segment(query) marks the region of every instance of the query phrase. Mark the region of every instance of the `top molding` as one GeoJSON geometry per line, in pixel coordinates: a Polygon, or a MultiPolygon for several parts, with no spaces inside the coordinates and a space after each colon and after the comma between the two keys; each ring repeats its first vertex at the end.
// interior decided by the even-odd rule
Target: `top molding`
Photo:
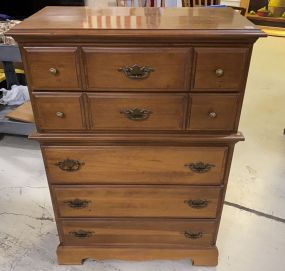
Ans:
{"type": "Polygon", "coordinates": [[[267,35],[245,18],[230,8],[128,8],[124,7],[106,8],[72,7],[46,7],[25,20],[21,23],[10,30],[7,34],[13,36],[18,42],[39,39],[37,40],[54,39],[67,41],[70,40],[87,40],[92,37],[93,41],[126,39],[129,41],[135,41],[147,39],[158,40],[163,41],[175,38],[176,42],[204,39],[220,39],[224,40],[237,39],[244,41],[254,41],[259,38],[267,35]]]}

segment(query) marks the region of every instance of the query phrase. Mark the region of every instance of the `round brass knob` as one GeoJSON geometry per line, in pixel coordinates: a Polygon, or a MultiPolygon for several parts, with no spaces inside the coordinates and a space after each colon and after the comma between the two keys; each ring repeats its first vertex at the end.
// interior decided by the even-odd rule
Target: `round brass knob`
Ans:
{"type": "Polygon", "coordinates": [[[56,75],[58,71],[57,70],[56,68],[50,68],[49,71],[51,74],[56,75]]]}
{"type": "Polygon", "coordinates": [[[223,76],[224,74],[224,70],[222,69],[216,69],[215,72],[216,76],[219,77],[223,76]]]}
{"type": "Polygon", "coordinates": [[[214,112],[211,112],[207,115],[211,118],[216,118],[217,116],[218,115],[214,112]]]}
{"type": "Polygon", "coordinates": [[[62,112],[56,112],[56,116],[60,118],[63,118],[64,117],[64,113],[62,112]]]}

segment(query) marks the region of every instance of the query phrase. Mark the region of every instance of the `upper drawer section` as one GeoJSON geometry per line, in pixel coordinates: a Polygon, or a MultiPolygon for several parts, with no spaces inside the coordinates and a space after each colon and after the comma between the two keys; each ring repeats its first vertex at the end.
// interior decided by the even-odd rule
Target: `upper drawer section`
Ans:
{"type": "Polygon", "coordinates": [[[217,91],[239,91],[243,83],[247,73],[247,64],[248,48],[195,48],[194,58],[195,68],[195,72],[192,89],[195,91],[211,91],[209,90],[217,91]]]}
{"type": "Polygon", "coordinates": [[[26,62],[27,63],[26,67],[28,75],[29,80],[29,84],[32,89],[41,90],[64,90],[62,89],[71,90],[78,90],[81,88],[81,84],[78,51],[77,47],[24,47],[23,51],[26,62]]]}
{"type": "Polygon", "coordinates": [[[186,91],[190,80],[191,53],[191,49],[176,48],[106,48],[84,47],[83,54],[86,76],[88,90],[105,91],[140,90],[173,91],[186,91]]]}

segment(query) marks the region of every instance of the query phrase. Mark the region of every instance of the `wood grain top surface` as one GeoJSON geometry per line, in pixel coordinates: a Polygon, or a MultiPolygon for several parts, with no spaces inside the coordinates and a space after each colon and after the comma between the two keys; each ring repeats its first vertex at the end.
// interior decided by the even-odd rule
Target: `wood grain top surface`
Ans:
{"type": "Polygon", "coordinates": [[[265,35],[259,28],[242,16],[230,8],[129,8],[125,7],[105,8],[75,7],[54,7],[50,6],[41,10],[25,20],[11,30],[9,34],[13,36],[22,35],[48,35],[102,35],[112,35],[120,33],[124,33],[128,35],[136,35],[140,36],[142,34],[155,35],[159,32],[161,35],[166,34],[166,29],[169,36],[178,34],[189,35],[205,32],[226,31],[237,32],[241,35],[263,36],[265,35]]]}

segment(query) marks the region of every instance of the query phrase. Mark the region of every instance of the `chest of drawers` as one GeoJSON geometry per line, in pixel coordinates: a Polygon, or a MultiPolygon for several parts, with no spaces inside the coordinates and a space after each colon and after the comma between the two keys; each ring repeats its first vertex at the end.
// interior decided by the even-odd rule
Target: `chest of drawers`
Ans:
{"type": "Polygon", "coordinates": [[[217,265],[218,251],[215,245],[235,142],[243,140],[242,134],[237,131],[253,43],[264,34],[244,18],[228,8],[217,9],[197,8],[170,9],[162,8],[114,8],[100,9],[56,7],[48,7],[29,18],[9,32],[19,43],[25,67],[38,132],[31,136],[40,142],[54,209],[60,242],[57,252],[59,264],[79,264],[86,258],[143,260],[152,259],[191,259],[195,265],[217,265]]]}

